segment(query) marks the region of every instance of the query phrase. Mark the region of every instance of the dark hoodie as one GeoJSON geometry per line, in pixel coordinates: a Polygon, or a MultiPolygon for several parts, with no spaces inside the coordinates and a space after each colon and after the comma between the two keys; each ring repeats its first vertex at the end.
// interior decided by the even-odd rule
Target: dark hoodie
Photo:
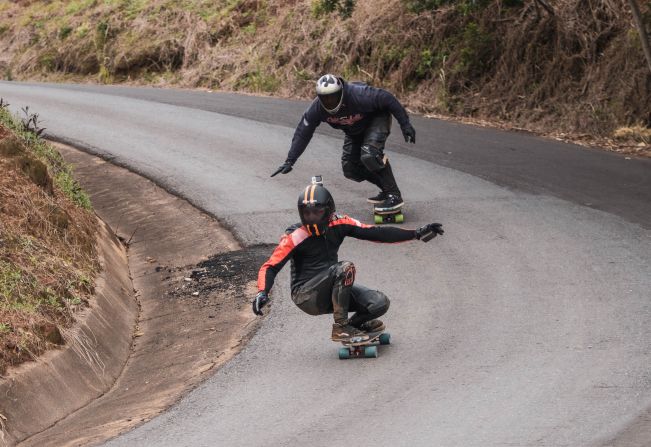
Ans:
{"type": "Polygon", "coordinates": [[[304,151],[311,139],[316,128],[323,122],[328,123],[331,127],[343,130],[345,134],[352,136],[362,134],[372,120],[377,114],[389,112],[395,117],[401,128],[409,124],[409,118],[405,109],[392,94],[382,89],[376,88],[360,83],[347,83],[342,80],[344,88],[343,102],[336,114],[332,115],[325,111],[317,97],[303,115],[296,129],[288,155],[287,159],[293,163],[297,160],[304,151]]]}

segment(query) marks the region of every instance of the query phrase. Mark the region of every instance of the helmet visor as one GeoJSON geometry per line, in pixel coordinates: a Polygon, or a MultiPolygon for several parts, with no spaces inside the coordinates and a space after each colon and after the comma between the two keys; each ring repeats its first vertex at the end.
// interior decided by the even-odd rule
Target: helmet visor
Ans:
{"type": "Polygon", "coordinates": [[[301,212],[303,219],[306,224],[318,224],[322,222],[324,218],[326,211],[325,207],[321,206],[314,207],[307,207],[303,208],[301,212]]]}
{"type": "Polygon", "coordinates": [[[325,95],[318,95],[320,101],[325,110],[329,111],[334,110],[337,108],[341,100],[343,91],[341,89],[340,91],[333,93],[325,95]]]}

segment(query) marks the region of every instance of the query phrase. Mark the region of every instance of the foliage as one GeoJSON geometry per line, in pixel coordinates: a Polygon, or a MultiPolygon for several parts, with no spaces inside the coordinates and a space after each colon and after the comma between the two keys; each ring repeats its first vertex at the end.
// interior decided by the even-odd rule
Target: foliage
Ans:
{"type": "MultiPolygon", "coordinates": [[[[411,12],[416,13],[421,13],[427,11],[434,11],[445,6],[450,5],[456,7],[458,11],[467,14],[485,7],[489,4],[489,0],[403,0],[407,9],[411,12]]],[[[507,0],[507,3],[521,3],[523,0],[507,0]]]]}
{"type": "Polygon", "coordinates": [[[22,108],[25,118],[20,119],[12,115],[8,109],[8,104],[0,97],[0,124],[12,130],[32,153],[47,164],[48,170],[52,172],[55,185],[76,204],[82,208],[91,210],[91,203],[89,197],[73,177],[71,168],[64,161],[60,154],[40,136],[45,128],[40,127],[38,114],[29,112],[29,107],[22,108]]]}
{"type": "Polygon", "coordinates": [[[355,7],[356,0],[314,0],[312,7],[313,16],[317,17],[317,18],[334,12],[338,12],[341,18],[346,19],[351,17],[355,7]]]}

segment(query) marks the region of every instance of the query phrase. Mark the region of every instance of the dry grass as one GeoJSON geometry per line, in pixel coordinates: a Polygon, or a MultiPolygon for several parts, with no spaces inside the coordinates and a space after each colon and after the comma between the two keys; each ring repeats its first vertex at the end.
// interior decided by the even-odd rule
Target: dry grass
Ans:
{"type": "Polygon", "coordinates": [[[613,135],[616,139],[628,141],[633,141],[639,144],[640,143],[648,145],[651,144],[651,129],[641,125],[634,125],[636,126],[622,127],[616,129],[613,135]]]}
{"type": "MultiPolygon", "coordinates": [[[[182,1],[178,0],[130,1],[31,1],[27,6],[7,5],[12,17],[0,21],[0,46],[11,59],[12,76],[21,78],[151,84],[241,91],[287,97],[312,97],[314,79],[326,71],[338,72],[348,79],[364,80],[394,91],[411,110],[528,129],[537,133],[582,141],[588,140],[625,150],[629,143],[614,136],[616,128],[638,124],[651,128],[651,77],[625,0],[586,1],[576,0],[555,0],[553,16],[532,1],[450,1],[435,10],[411,11],[406,0],[358,0],[350,19],[335,13],[315,15],[317,1],[263,0],[182,1]]],[[[651,28],[651,4],[641,5],[651,28]]]]}
{"type": "MultiPolygon", "coordinates": [[[[99,268],[95,246],[95,219],[91,211],[77,205],[55,185],[51,193],[42,187],[35,184],[16,164],[12,157],[0,156],[0,228],[0,374],[4,373],[8,367],[36,357],[48,348],[65,343],[64,331],[74,323],[74,313],[86,306],[93,291],[94,276],[99,268]]],[[[0,125],[0,143],[13,135],[8,129],[0,125]]],[[[20,149],[30,151],[27,145],[20,149]]]]}

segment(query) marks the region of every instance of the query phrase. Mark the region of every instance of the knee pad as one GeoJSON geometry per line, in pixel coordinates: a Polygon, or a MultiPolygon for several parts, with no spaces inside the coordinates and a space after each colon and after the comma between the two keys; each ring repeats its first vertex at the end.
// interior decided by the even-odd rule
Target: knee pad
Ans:
{"type": "Polygon", "coordinates": [[[377,172],[385,167],[385,159],[384,155],[381,150],[373,146],[365,144],[361,148],[361,153],[360,160],[365,167],[372,172],[377,172]]]}
{"type": "Polygon", "coordinates": [[[342,162],[342,168],[344,176],[347,178],[357,182],[361,182],[365,180],[365,176],[361,170],[363,168],[358,164],[351,161],[346,160],[342,162]]]}
{"type": "Polygon", "coordinates": [[[341,281],[343,286],[348,287],[352,286],[354,284],[356,271],[355,266],[352,262],[346,261],[342,261],[337,264],[336,280],[341,281]]]}

